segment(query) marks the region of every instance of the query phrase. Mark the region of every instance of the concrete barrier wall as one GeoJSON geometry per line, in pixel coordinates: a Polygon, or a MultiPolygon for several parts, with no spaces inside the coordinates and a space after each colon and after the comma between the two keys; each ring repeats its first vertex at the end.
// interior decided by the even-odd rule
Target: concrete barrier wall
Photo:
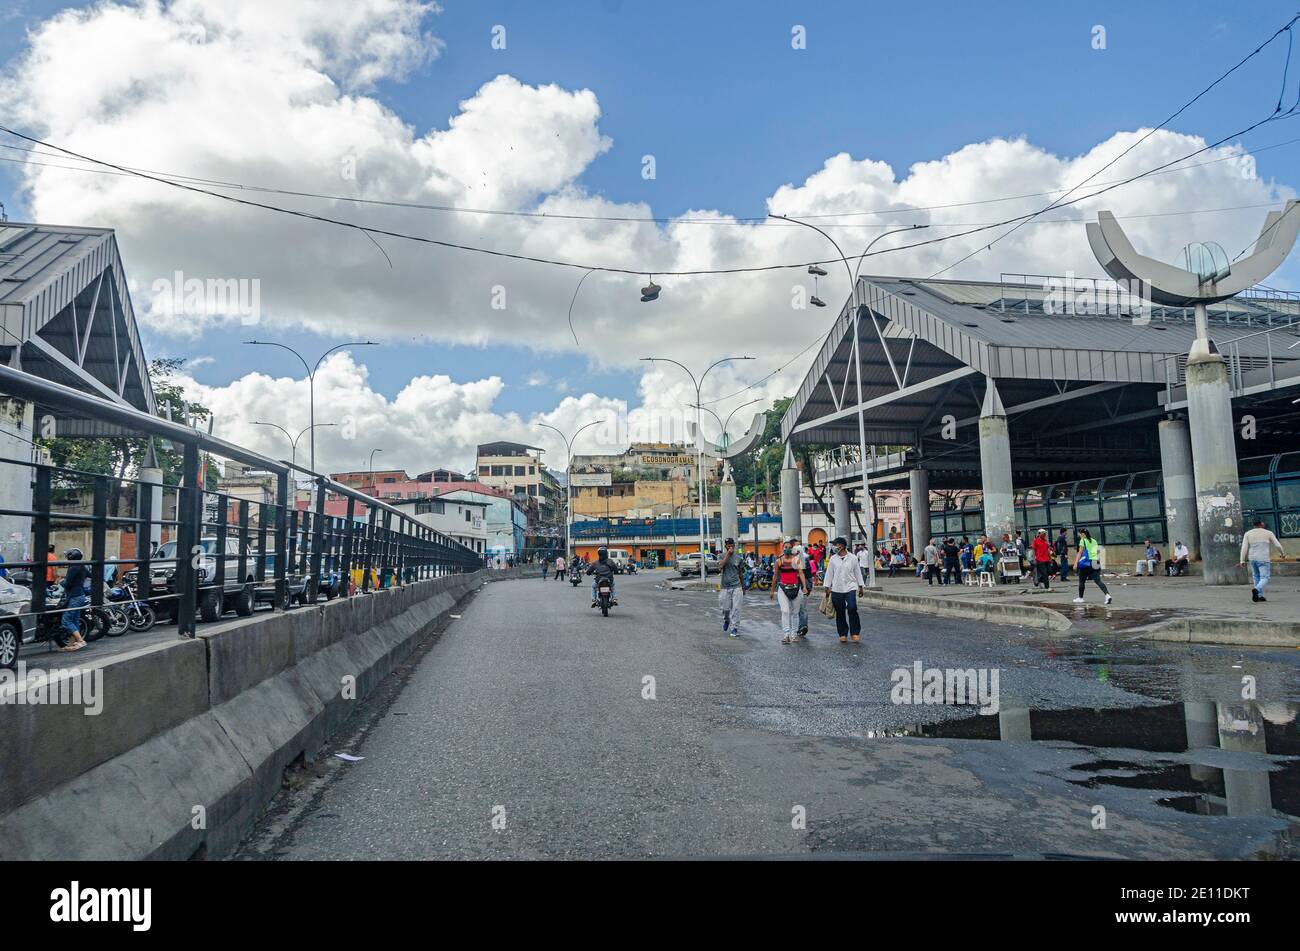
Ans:
{"type": "Polygon", "coordinates": [[[448,576],[277,614],[263,614],[222,625],[195,638],[153,645],[80,668],[103,671],[103,710],[98,716],[86,716],[82,706],[2,704],[0,713],[0,859],[187,859],[202,850],[214,858],[231,853],[279,789],[284,769],[301,755],[310,759],[339,728],[355,708],[464,597],[488,582],[533,576],[527,567],[448,576]],[[345,699],[345,684],[356,690],[345,699]]]}
{"type": "Polygon", "coordinates": [[[982,621],[1050,630],[1065,630],[1071,628],[1071,621],[1060,613],[1039,606],[1002,602],[968,601],[889,593],[869,589],[861,601],[885,609],[982,621]]]}

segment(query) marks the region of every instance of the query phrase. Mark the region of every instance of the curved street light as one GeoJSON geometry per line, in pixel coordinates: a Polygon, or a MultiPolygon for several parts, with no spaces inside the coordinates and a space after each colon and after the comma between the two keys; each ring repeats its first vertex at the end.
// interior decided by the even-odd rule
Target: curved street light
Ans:
{"type": "Polygon", "coordinates": [[[568,436],[556,427],[539,421],[535,425],[549,429],[559,434],[566,447],[566,514],[565,555],[566,559],[570,557],[571,539],[571,492],[570,473],[572,454],[572,444],[580,433],[587,428],[608,421],[604,419],[591,421],[576,429],[572,436],[568,436]]]}
{"type": "Polygon", "coordinates": [[[858,334],[860,315],[856,300],[856,288],[858,272],[864,259],[879,240],[894,234],[928,228],[928,225],[918,224],[886,231],[872,239],[858,259],[857,268],[850,267],[848,260],[837,242],[825,231],[810,223],[793,217],[781,215],[768,215],[773,218],[805,226],[821,235],[833,245],[839,254],[849,276],[853,334],[853,358],[855,367],[862,493],[870,524],[870,555],[868,565],[869,584],[874,587],[875,577],[876,516],[868,487],[868,467],[865,440],[865,430],[858,334]]]}
{"type": "Polygon", "coordinates": [[[265,426],[277,429],[285,435],[289,440],[291,444],[291,465],[296,465],[296,447],[302,436],[315,428],[338,426],[339,424],[333,422],[325,423],[313,423],[299,432],[296,437],[292,436],[287,430],[277,424],[263,421],[254,421],[253,424],[265,426]]]}
{"type": "Polygon", "coordinates": [[[727,449],[731,442],[728,432],[730,421],[738,410],[746,406],[763,401],[761,397],[737,405],[729,414],[725,422],[718,415],[715,411],[704,405],[689,404],[692,408],[701,409],[711,414],[719,423],[722,431],[721,436],[720,448],[727,449]]]}
{"type": "MultiPolygon", "coordinates": [[[[707,572],[705,564],[705,537],[706,533],[705,512],[706,493],[703,481],[703,452],[700,409],[702,384],[710,371],[725,362],[756,359],[751,356],[736,356],[723,358],[711,364],[697,380],[691,370],[679,361],[670,358],[652,357],[640,358],[646,362],[667,362],[672,363],[686,371],[695,387],[696,393],[696,400],[694,405],[697,409],[696,431],[697,453],[697,498],[699,506],[700,558],[701,580],[707,581],[707,572]]],[[[677,557],[674,551],[674,562],[677,557]]]]}
{"type": "MultiPolygon", "coordinates": [[[[309,421],[312,425],[309,430],[314,430],[314,377],[325,357],[338,350],[356,346],[375,346],[379,344],[371,341],[350,342],[337,345],[327,350],[318,358],[314,367],[310,366],[298,351],[282,343],[255,340],[243,341],[247,345],[256,345],[277,347],[288,351],[297,357],[302,363],[307,372],[309,383],[309,390],[310,412],[309,421]]],[[[314,431],[312,431],[310,442],[311,468],[312,472],[316,473],[314,431]]]]}

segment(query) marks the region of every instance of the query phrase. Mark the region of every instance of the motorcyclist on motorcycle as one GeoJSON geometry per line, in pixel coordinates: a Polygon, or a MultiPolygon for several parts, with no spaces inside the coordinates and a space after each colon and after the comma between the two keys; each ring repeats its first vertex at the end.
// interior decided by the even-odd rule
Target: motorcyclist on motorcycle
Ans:
{"type": "Polygon", "coordinates": [[[611,603],[617,603],[614,578],[614,567],[608,560],[608,554],[606,549],[602,547],[598,552],[598,560],[592,563],[587,569],[586,574],[594,576],[592,584],[592,607],[598,606],[599,602],[597,587],[600,581],[607,578],[611,587],[610,597],[611,603]]]}

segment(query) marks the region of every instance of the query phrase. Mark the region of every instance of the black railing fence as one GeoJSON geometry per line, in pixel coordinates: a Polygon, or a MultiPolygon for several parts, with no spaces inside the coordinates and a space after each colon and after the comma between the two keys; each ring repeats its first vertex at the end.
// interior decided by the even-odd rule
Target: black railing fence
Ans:
{"type": "Polygon", "coordinates": [[[9,617],[36,617],[38,633],[62,611],[46,591],[72,563],[63,553],[76,546],[89,573],[89,606],[102,607],[111,583],[125,583],[135,597],[149,601],[163,617],[174,617],[182,637],[196,634],[196,614],[213,621],[229,610],[245,617],[261,603],[278,610],[326,599],[484,567],[481,555],[395,508],[301,466],[267,458],[201,432],[0,365],[0,395],[35,403],[44,412],[108,424],[116,434],[167,440],[182,453],[178,484],[162,484],[139,473],[116,477],[18,459],[0,459],[0,483],[23,500],[30,484],[30,509],[0,497],[0,518],[10,527],[10,542],[21,541],[27,557],[3,563],[11,582],[30,582],[30,607],[9,617]],[[251,467],[243,480],[253,498],[201,488],[203,454],[251,467]]]}

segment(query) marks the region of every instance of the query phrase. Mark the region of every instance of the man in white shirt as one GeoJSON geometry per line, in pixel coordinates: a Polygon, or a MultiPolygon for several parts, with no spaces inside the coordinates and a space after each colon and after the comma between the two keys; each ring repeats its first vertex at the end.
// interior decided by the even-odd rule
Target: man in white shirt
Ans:
{"type": "Polygon", "coordinates": [[[1165,564],[1165,568],[1167,576],[1179,576],[1185,573],[1190,560],[1190,550],[1180,541],[1176,541],[1172,554],[1165,564]]]}
{"type": "Polygon", "coordinates": [[[851,635],[854,642],[860,642],[861,622],[856,599],[863,593],[865,585],[860,561],[857,556],[847,551],[847,541],[842,537],[838,537],[831,542],[836,552],[828,559],[823,580],[824,589],[830,593],[835,613],[837,631],[841,644],[847,641],[846,635],[851,635]]]}
{"type": "Polygon", "coordinates": [[[1253,581],[1252,600],[1256,602],[1265,602],[1264,590],[1271,577],[1271,552],[1276,549],[1281,559],[1285,561],[1285,550],[1275,535],[1264,527],[1263,519],[1256,518],[1252,529],[1244,533],[1240,554],[1240,563],[1243,567],[1249,560],[1253,581]]]}

